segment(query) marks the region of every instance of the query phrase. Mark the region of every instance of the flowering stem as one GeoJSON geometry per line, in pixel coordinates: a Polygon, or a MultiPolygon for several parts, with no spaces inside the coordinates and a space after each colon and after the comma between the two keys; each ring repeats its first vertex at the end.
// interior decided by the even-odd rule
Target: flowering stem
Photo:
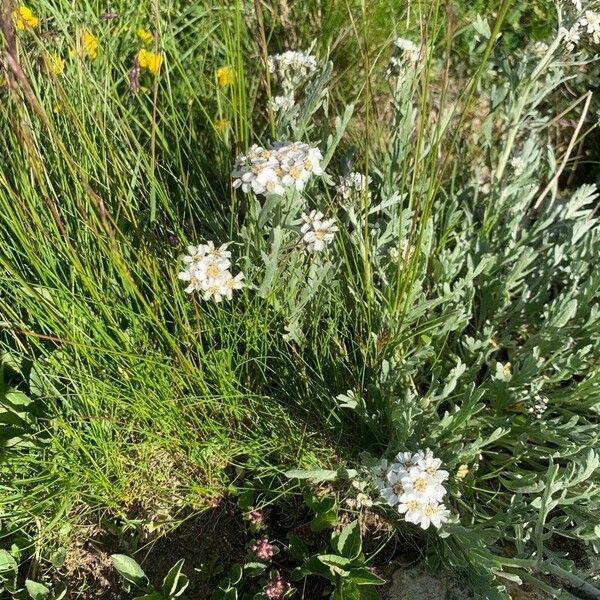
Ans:
{"type": "Polygon", "coordinates": [[[257,41],[259,46],[263,65],[264,77],[263,81],[268,102],[267,101],[267,106],[272,139],[275,139],[276,135],[275,123],[273,111],[271,103],[271,94],[270,75],[268,65],[268,53],[264,28],[262,8],[260,4],[260,0],[254,0],[255,13],[256,13],[258,29],[258,39],[257,41]]]}
{"type": "MultiPolygon", "coordinates": [[[[156,132],[157,110],[158,80],[158,73],[154,74],[153,88],[152,119],[151,126],[150,171],[151,177],[154,177],[156,168],[156,132]]],[[[159,11],[158,0],[153,0],[152,8],[152,12],[154,20],[155,33],[154,40],[154,53],[158,55],[159,31],[159,11]]],[[[150,221],[153,222],[156,218],[156,193],[155,186],[151,186],[150,191],[150,221]]]]}

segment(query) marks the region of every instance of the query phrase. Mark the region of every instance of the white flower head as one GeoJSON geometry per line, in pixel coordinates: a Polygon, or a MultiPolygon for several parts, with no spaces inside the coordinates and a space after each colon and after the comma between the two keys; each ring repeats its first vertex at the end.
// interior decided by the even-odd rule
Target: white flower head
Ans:
{"type": "Polygon", "coordinates": [[[450,512],[442,502],[443,497],[447,494],[443,483],[448,479],[449,473],[442,469],[442,461],[434,456],[431,450],[414,452],[401,452],[395,456],[395,462],[388,463],[384,459],[371,470],[381,497],[401,514],[407,522],[416,524],[426,529],[431,525],[438,528],[449,519],[450,512]]]}
{"type": "Polygon", "coordinates": [[[361,492],[357,494],[356,499],[356,508],[360,509],[361,508],[370,508],[373,504],[373,502],[370,497],[366,494],[362,492],[361,492]]]}
{"type": "Polygon", "coordinates": [[[538,41],[533,44],[533,51],[534,55],[541,58],[542,57],[547,53],[549,49],[549,45],[546,43],[542,41],[538,41]]]}
{"type": "Polygon", "coordinates": [[[301,228],[301,232],[304,233],[308,232],[312,227],[315,222],[322,221],[324,218],[324,214],[320,211],[316,210],[312,210],[308,215],[304,213],[302,216],[304,223],[301,228]]]}
{"type": "Polygon", "coordinates": [[[396,460],[407,471],[411,468],[418,465],[419,461],[425,457],[425,454],[421,451],[414,453],[408,451],[404,452],[401,452],[396,455],[396,460]]]}
{"type": "Polygon", "coordinates": [[[205,274],[205,279],[216,280],[226,275],[231,264],[229,259],[211,255],[207,255],[203,261],[198,265],[197,270],[205,274]]]}
{"type": "Polygon", "coordinates": [[[251,147],[247,154],[239,156],[232,172],[233,188],[241,188],[243,192],[247,193],[251,191],[258,195],[275,194],[284,196],[286,188],[294,188],[299,191],[303,190],[312,175],[322,176],[323,171],[320,165],[322,155],[319,149],[300,142],[287,143],[283,142],[276,142],[265,148],[255,145],[251,147]]]}
{"type": "Polygon", "coordinates": [[[536,392],[532,397],[528,397],[524,404],[524,408],[526,412],[533,415],[538,419],[542,418],[548,407],[548,398],[536,392]]]}
{"type": "Polygon", "coordinates": [[[430,500],[441,501],[447,491],[440,482],[418,466],[410,467],[407,474],[402,477],[401,481],[406,493],[411,493],[424,500],[430,500]]]}
{"type": "Polygon", "coordinates": [[[178,274],[178,278],[188,284],[185,289],[186,293],[200,292],[204,300],[214,299],[217,303],[224,298],[231,299],[233,290],[243,288],[243,272],[233,277],[229,271],[231,252],[227,250],[228,242],[217,247],[211,240],[203,245],[187,246],[188,254],[183,257],[184,270],[178,274]]]}
{"type": "Polygon", "coordinates": [[[218,259],[229,259],[231,256],[231,252],[227,250],[229,243],[223,244],[217,248],[215,246],[213,242],[209,241],[204,247],[204,251],[207,256],[212,257],[218,259]]]}
{"type": "Polygon", "coordinates": [[[302,216],[304,223],[301,228],[301,232],[307,248],[310,252],[318,252],[322,251],[333,241],[335,233],[338,229],[333,218],[328,219],[324,219],[324,215],[319,211],[312,211],[309,215],[303,214],[302,216]]]}
{"type": "Polygon", "coordinates": [[[192,265],[188,265],[183,272],[178,273],[178,278],[183,281],[188,283],[188,284],[184,291],[189,294],[193,293],[195,291],[201,291],[203,282],[205,280],[205,276],[204,272],[198,269],[192,265]]]}
{"type": "Polygon", "coordinates": [[[338,185],[336,187],[337,194],[345,201],[349,201],[358,198],[362,194],[366,192],[368,193],[368,187],[372,180],[361,173],[356,172],[352,172],[344,176],[340,176],[338,185]]]}
{"type": "Polygon", "coordinates": [[[188,254],[183,257],[183,261],[187,269],[188,267],[193,268],[199,265],[205,257],[207,249],[205,245],[199,244],[201,245],[195,246],[191,245],[187,247],[188,254]]]}
{"type": "Polygon", "coordinates": [[[562,37],[562,39],[565,49],[569,52],[573,52],[580,41],[581,36],[581,32],[579,23],[575,23],[570,29],[568,29],[561,27],[559,32],[562,37]]]}
{"type": "Polygon", "coordinates": [[[276,113],[281,112],[287,112],[294,108],[295,104],[295,100],[293,95],[286,94],[284,95],[274,96],[271,100],[271,106],[272,110],[276,113]]]}
{"type": "Polygon", "coordinates": [[[401,56],[405,60],[411,63],[417,63],[421,58],[423,48],[410,40],[400,37],[398,37],[394,42],[395,52],[401,56]]]}
{"type": "Polygon", "coordinates": [[[268,66],[270,73],[274,74],[280,81],[286,96],[293,96],[294,91],[302,85],[317,69],[317,60],[315,56],[301,51],[290,51],[279,54],[268,56],[268,66]]]}
{"type": "Polygon", "coordinates": [[[420,62],[424,54],[422,46],[419,46],[410,40],[399,37],[394,42],[394,50],[389,63],[387,71],[388,76],[401,73],[407,66],[414,69],[420,62]]]}
{"type": "Polygon", "coordinates": [[[423,529],[427,529],[431,525],[439,529],[443,523],[447,522],[450,514],[450,512],[443,503],[435,501],[421,501],[413,495],[405,494],[400,501],[399,512],[404,513],[405,521],[417,524],[423,529]]]}
{"type": "Polygon", "coordinates": [[[442,461],[438,458],[434,457],[431,451],[427,451],[426,454],[417,461],[417,466],[421,469],[437,482],[440,483],[448,479],[449,475],[448,471],[441,469],[442,461]]]}
{"type": "Polygon", "coordinates": [[[401,477],[402,477],[401,473],[391,470],[386,474],[384,485],[380,490],[380,496],[385,499],[390,506],[395,507],[399,502],[401,497],[405,492],[401,477]]]}
{"type": "Polygon", "coordinates": [[[527,163],[525,159],[521,157],[514,157],[510,159],[510,164],[516,177],[520,177],[524,172],[526,167],[527,167],[527,163]]]}
{"type": "Polygon", "coordinates": [[[242,272],[238,273],[234,278],[228,270],[220,277],[214,280],[214,285],[218,287],[217,292],[218,296],[226,298],[230,300],[232,299],[233,290],[241,289],[244,285],[243,281],[244,275],[242,272]]]}
{"type": "Polygon", "coordinates": [[[282,196],[286,193],[281,179],[273,168],[267,167],[260,171],[253,181],[252,186],[252,191],[256,194],[265,194],[269,193],[282,196]]]}
{"type": "Polygon", "coordinates": [[[587,33],[591,35],[593,40],[596,44],[600,43],[600,13],[595,12],[591,10],[586,10],[584,15],[580,19],[579,23],[585,28],[587,33]]]}

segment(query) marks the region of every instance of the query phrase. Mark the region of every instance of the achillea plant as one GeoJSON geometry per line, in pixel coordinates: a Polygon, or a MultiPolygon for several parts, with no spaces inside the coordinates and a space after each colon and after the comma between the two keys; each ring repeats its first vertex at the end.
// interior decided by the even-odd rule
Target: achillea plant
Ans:
{"type": "MultiPolygon", "coordinates": [[[[371,64],[369,47],[359,54],[364,83],[346,107],[343,90],[332,90],[333,63],[295,50],[265,60],[261,77],[242,58],[255,55],[255,31],[249,32],[243,12],[207,11],[210,18],[222,18],[221,36],[205,31],[216,52],[204,55],[195,34],[182,47],[166,26],[160,28],[165,55],[139,49],[126,82],[124,75],[137,45],[113,54],[107,15],[95,35],[75,22],[62,36],[66,45],[78,31],[81,54],[94,60],[94,78],[83,60],[68,68],[81,76],[40,80],[38,57],[26,48],[0,109],[0,128],[5,134],[0,175],[1,274],[2,376],[6,375],[3,426],[2,499],[11,538],[19,531],[36,550],[60,536],[57,514],[78,523],[81,513],[127,526],[167,513],[165,530],[194,512],[211,509],[256,476],[263,495],[294,496],[298,488],[280,475],[288,466],[317,467],[316,471],[293,471],[289,477],[339,481],[325,493],[349,495],[344,510],[359,514],[351,527],[360,542],[361,521],[371,516],[425,550],[431,565],[443,564],[463,576],[482,598],[506,598],[505,579],[533,584],[555,595],[563,585],[597,596],[595,585],[565,555],[565,539],[599,551],[599,350],[598,194],[595,185],[562,186],[561,174],[586,126],[569,133],[574,142],[559,150],[554,135],[558,122],[545,101],[579,68],[579,41],[596,42],[595,7],[571,5],[567,28],[518,57],[493,57],[505,10],[492,25],[480,16],[467,31],[475,67],[467,77],[435,41],[446,25],[442,1],[434,1],[425,36],[407,30],[371,64]],[[137,99],[142,68],[155,76],[151,104],[137,99]],[[59,115],[50,111],[55,99],[78,98],[59,115]],[[192,245],[178,258],[180,241],[229,240],[192,245]],[[269,96],[267,69],[283,93],[269,96]],[[230,119],[224,136],[213,116],[230,119]],[[477,126],[465,126],[477,101],[477,126]],[[205,78],[196,76],[200,58],[206,59],[205,78]],[[234,79],[219,70],[232,64],[234,79]]],[[[278,568],[271,534],[251,547],[256,557],[273,566],[259,593],[274,599],[291,595],[288,574],[278,568]]],[[[348,529],[331,536],[355,576],[351,589],[381,581],[370,573],[361,545],[348,549],[348,529]]],[[[305,576],[320,572],[336,583],[344,571],[327,552],[316,563],[307,554],[305,576]]],[[[341,529],[334,499],[320,497],[320,527],[341,529]]],[[[584,126],[589,94],[568,110],[584,126]]],[[[246,516],[254,530],[265,529],[263,512],[254,510],[246,516]]],[[[189,31],[189,14],[175,15],[174,33],[189,31]]]]}

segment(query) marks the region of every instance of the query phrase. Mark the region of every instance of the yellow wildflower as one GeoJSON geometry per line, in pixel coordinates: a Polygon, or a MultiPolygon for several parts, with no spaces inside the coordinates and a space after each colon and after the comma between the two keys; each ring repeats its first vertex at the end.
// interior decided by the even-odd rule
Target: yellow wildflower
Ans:
{"type": "Polygon", "coordinates": [[[151,43],[153,40],[153,34],[147,31],[143,28],[138,28],[137,33],[138,38],[139,38],[142,43],[147,44],[151,43]]]}
{"type": "Polygon", "coordinates": [[[232,84],[235,78],[235,72],[233,68],[229,66],[224,66],[217,69],[216,74],[217,79],[220,87],[225,87],[232,84]]]}
{"type": "Polygon", "coordinates": [[[26,28],[35,28],[39,24],[39,20],[33,13],[31,9],[23,5],[21,5],[15,12],[14,10],[13,16],[15,19],[15,25],[18,30],[22,30],[26,28]]]}
{"type": "Polygon", "coordinates": [[[213,124],[218,135],[223,136],[224,133],[226,129],[229,124],[229,120],[226,118],[218,118],[214,120],[213,124]]]}
{"type": "Polygon", "coordinates": [[[99,42],[98,38],[86,29],[82,29],[83,41],[83,51],[85,55],[94,60],[97,58],[99,46],[99,42]]]}
{"type": "Polygon", "coordinates": [[[163,61],[163,56],[159,53],[155,53],[144,49],[140,49],[138,53],[137,57],[140,68],[146,70],[154,75],[158,75],[161,66],[163,61]]]}
{"type": "Polygon", "coordinates": [[[49,71],[55,75],[60,75],[64,72],[65,62],[58,54],[49,54],[46,58],[46,66],[49,71]]]}

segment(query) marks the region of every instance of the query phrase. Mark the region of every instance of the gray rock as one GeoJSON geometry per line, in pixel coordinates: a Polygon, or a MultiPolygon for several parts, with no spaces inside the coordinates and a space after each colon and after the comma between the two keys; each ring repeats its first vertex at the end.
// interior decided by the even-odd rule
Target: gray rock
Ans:
{"type": "Polygon", "coordinates": [[[394,572],[391,583],[386,588],[383,595],[386,600],[472,600],[473,596],[447,573],[441,572],[434,576],[427,573],[423,566],[419,565],[411,566],[407,565],[401,567],[394,572]]]}

